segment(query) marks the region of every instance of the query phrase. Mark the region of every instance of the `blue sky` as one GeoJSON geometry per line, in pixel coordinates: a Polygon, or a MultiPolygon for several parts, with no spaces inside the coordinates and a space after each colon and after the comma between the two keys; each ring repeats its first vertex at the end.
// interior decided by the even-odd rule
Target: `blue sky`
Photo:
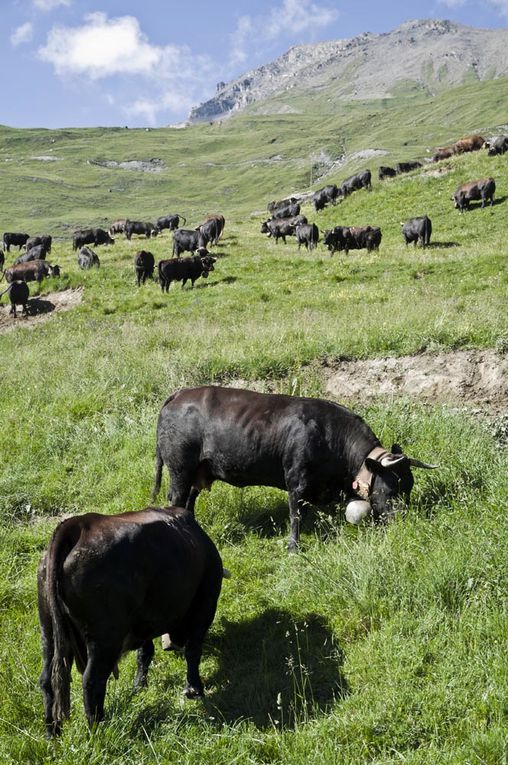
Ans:
{"type": "Polygon", "coordinates": [[[508,23],[508,0],[413,0],[386,2],[371,0],[232,0],[211,2],[207,0],[141,0],[0,0],[1,15],[0,40],[0,72],[1,100],[0,123],[20,127],[111,126],[163,126],[185,120],[191,107],[213,96],[217,81],[227,81],[280,55],[290,47],[301,43],[352,37],[364,31],[385,32],[410,19],[445,18],[478,27],[506,27],[508,23]]]}

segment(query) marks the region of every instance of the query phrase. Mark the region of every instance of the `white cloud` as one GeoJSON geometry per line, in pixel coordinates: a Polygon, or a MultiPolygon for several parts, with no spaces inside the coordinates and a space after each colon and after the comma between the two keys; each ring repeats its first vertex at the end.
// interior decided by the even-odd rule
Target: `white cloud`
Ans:
{"type": "Polygon", "coordinates": [[[306,38],[312,37],[319,30],[333,23],[339,17],[339,11],[335,8],[319,5],[309,0],[283,0],[282,4],[272,8],[270,12],[261,16],[243,16],[239,18],[235,31],[231,37],[232,45],[230,56],[230,65],[235,66],[243,63],[248,57],[249,53],[267,40],[272,41],[281,38],[304,34],[306,38]]]}
{"type": "Polygon", "coordinates": [[[26,43],[31,41],[33,37],[33,26],[29,21],[16,28],[11,35],[10,40],[13,47],[15,47],[23,43],[26,43]]]}
{"type": "Polygon", "coordinates": [[[67,6],[71,5],[72,0],[33,0],[33,5],[38,9],[44,11],[49,11],[60,6],[67,6]]]}

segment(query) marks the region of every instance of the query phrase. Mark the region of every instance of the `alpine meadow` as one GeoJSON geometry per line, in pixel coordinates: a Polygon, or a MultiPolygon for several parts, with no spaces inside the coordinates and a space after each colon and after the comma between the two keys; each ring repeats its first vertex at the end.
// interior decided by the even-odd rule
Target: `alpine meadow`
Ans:
{"type": "MultiPolygon", "coordinates": [[[[326,88],[277,93],[220,121],[191,124],[182,129],[66,128],[55,130],[0,127],[1,231],[53,235],[48,262],[60,266],[60,276],[30,283],[30,316],[10,317],[7,295],[0,302],[0,620],[0,763],[70,765],[229,764],[354,765],[500,765],[508,762],[508,426],[506,377],[496,386],[478,384],[489,358],[492,368],[507,369],[508,154],[489,157],[485,149],[430,162],[434,149],[476,132],[487,138],[507,132],[508,77],[479,81],[473,77],[435,93],[403,82],[390,99],[332,99],[326,88]],[[109,514],[148,507],[154,472],[156,422],[163,401],[179,387],[212,384],[330,399],[360,413],[387,450],[396,441],[408,455],[438,466],[437,470],[414,470],[415,484],[408,508],[387,525],[348,525],[343,506],[309,509],[297,554],[287,554],[288,493],[264,487],[235,488],[219,481],[196,502],[196,518],[217,546],[228,571],[200,664],[206,694],[201,700],[184,700],[185,659],[177,652],[163,652],[158,639],[147,688],[134,693],[135,655],[127,654],[108,684],[105,721],[89,732],[83,709],[81,678],[74,667],[70,715],[60,739],[46,740],[39,677],[42,667],[35,571],[55,527],[63,517],[92,511],[109,514]],[[208,277],[164,293],[154,279],[137,287],[132,258],[140,249],[151,251],[157,260],[171,257],[172,236],[166,229],[152,239],[115,235],[115,245],[94,247],[101,267],[80,271],[72,244],[73,231],[93,225],[107,229],[115,219],[150,221],[173,212],[184,216],[189,230],[214,213],[225,215],[225,232],[210,252],[217,259],[208,277]],[[320,242],[314,250],[298,249],[294,236],[278,243],[260,232],[268,202],[293,195],[302,198],[302,212],[320,228],[320,242]],[[380,250],[328,253],[322,231],[338,226],[380,226],[380,250]],[[315,213],[310,193],[368,167],[372,173],[372,190],[361,189],[315,213]],[[461,215],[450,199],[460,184],[489,176],[496,182],[494,205],[474,203],[461,215]],[[395,360],[390,382],[382,374],[354,378],[359,394],[331,382],[336,374],[357,364],[374,365],[381,359],[395,360]],[[428,214],[433,230],[430,247],[404,245],[400,222],[428,214]],[[404,357],[421,366],[432,361],[437,371],[425,393],[402,383],[404,357]],[[454,387],[451,370],[460,353],[482,359],[469,379],[454,387]],[[418,159],[418,169],[379,182],[378,167],[418,159]]],[[[19,254],[16,246],[4,254],[7,268],[19,254]]],[[[159,502],[164,502],[169,482],[165,471],[159,502]]]]}

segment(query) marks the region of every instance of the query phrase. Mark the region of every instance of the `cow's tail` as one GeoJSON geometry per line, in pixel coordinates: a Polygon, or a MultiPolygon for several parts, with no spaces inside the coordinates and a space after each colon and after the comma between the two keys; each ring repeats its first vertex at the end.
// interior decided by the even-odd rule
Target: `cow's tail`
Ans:
{"type": "Polygon", "coordinates": [[[178,217],[183,219],[183,225],[186,225],[186,220],[185,216],[184,216],[180,214],[178,214],[178,217]]]}
{"type": "Polygon", "coordinates": [[[69,621],[63,609],[60,593],[60,584],[62,580],[64,560],[75,545],[80,534],[80,528],[76,523],[70,524],[65,521],[57,527],[50,543],[48,551],[46,578],[47,596],[52,625],[53,639],[53,657],[51,669],[51,684],[54,696],[53,705],[53,718],[56,724],[69,717],[70,711],[70,690],[72,661],[74,657],[73,644],[69,621]]]}
{"type": "Polygon", "coordinates": [[[2,270],[2,275],[0,277],[0,283],[5,277],[5,272],[6,274],[5,270],[2,270]]]}
{"type": "MultiPolygon", "coordinates": [[[[0,299],[5,293],[9,292],[12,287],[12,283],[8,285],[7,288],[0,292],[0,299]]],[[[2,277],[0,278],[0,282],[3,278],[3,274],[2,277]]]]}
{"type": "Polygon", "coordinates": [[[162,476],[163,468],[163,461],[160,450],[159,446],[157,444],[156,449],[155,472],[154,480],[151,497],[151,501],[155,502],[160,491],[161,485],[162,476]]]}

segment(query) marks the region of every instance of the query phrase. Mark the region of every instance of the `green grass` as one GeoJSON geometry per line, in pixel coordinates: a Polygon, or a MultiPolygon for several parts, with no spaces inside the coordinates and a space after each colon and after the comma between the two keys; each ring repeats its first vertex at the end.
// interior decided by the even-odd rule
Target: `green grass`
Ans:
{"type": "MultiPolygon", "coordinates": [[[[109,682],[106,721],[91,737],[86,730],[78,675],[72,689],[73,713],[60,742],[45,742],[39,678],[40,659],[34,570],[59,515],[94,510],[111,513],[147,505],[152,477],[156,416],[167,394],[179,386],[224,381],[305,395],[323,395],[327,364],[339,359],[471,348],[506,348],[507,161],[478,153],[445,163],[450,172],[437,178],[413,173],[359,193],[317,215],[308,204],[303,211],[323,229],[335,225],[381,225],[383,236],[380,252],[330,256],[321,243],[313,254],[298,253],[293,240],[277,246],[258,232],[267,200],[300,188],[309,172],[308,158],[322,146],[338,152],[344,139],[353,150],[384,145],[393,152],[407,140],[394,160],[419,156],[426,135],[433,146],[483,125],[496,126],[501,82],[482,84],[482,103],[473,84],[429,100],[408,94],[387,104],[345,104],[318,122],[308,96],[306,115],[264,117],[250,113],[221,125],[151,132],[124,130],[1,131],[2,189],[3,230],[58,233],[52,259],[62,267],[62,277],[31,288],[32,295],[83,285],[83,303],[30,329],[20,319],[14,331],[0,335],[1,371],[0,422],[0,763],[267,763],[506,763],[507,679],[507,459],[494,426],[455,406],[375,399],[357,409],[386,446],[399,441],[411,455],[439,464],[439,471],[415,471],[416,484],[409,513],[386,529],[347,527],[340,512],[312,511],[302,537],[302,553],[286,555],[287,501],[285,493],[260,487],[241,490],[219,484],[198,499],[197,516],[217,544],[233,579],[226,581],[201,667],[208,694],[203,702],[183,702],[184,660],[157,650],[148,690],[133,694],[134,656],[125,657],[118,682],[109,682]],[[69,244],[74,224],[106,222],[126,214],[150,219],[166,211],[182,212],[194,226],[205,212],[223,211],[227,222],[214,273],[190,290],[173,285],[165,296],[154,282],[136,289],[131,259],[144,240],[98,249],[101,270],[80,273],[69,244]],[[459,215],[449,198],[459,183],[487,175],[496,178],[498,204],[459,215]],[[424,251],[403,246],[399,221],[426,212],[434,222],[433,246],[424,251]],[[160,176],[102,169],[85,163],[87,159],[145,159],[161,157],[169,168],[160,176]],[[31,159],[52,149],[62,162],[44,163],[31,159]],[[279,151],[288,159],[281,164],[261,162],[279,151]]],[[[147,244],[158,259],[171,251],[168,232],[147,244]]],[[[355,168],[347,166],[329,180],[338,181],[355,168]]]]}

